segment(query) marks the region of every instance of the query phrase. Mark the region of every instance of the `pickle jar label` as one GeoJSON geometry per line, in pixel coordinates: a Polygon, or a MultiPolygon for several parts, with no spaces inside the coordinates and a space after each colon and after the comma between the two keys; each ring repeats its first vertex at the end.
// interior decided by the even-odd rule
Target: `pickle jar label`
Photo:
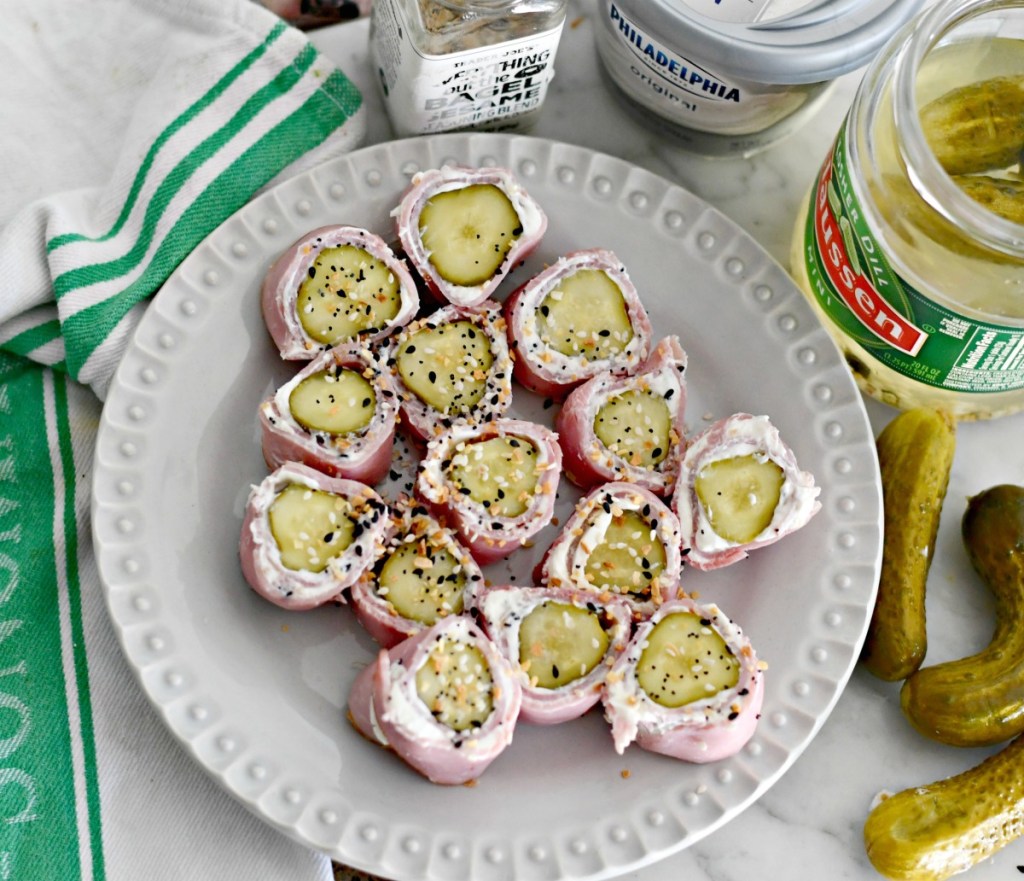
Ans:
{"type": "Polygon", "coordinates": [[[804,258],[813,296],[830,319],[845,334],[894,371],[932,387],[977,393],[1009,391],[1024,388],[1024,329],[984,323],[941,306],[914,287],[893,270],[864,217],[852,184],[845,144],[845,123],[830,154],[827,158],[813,190],[804,233],[804,258]]]}

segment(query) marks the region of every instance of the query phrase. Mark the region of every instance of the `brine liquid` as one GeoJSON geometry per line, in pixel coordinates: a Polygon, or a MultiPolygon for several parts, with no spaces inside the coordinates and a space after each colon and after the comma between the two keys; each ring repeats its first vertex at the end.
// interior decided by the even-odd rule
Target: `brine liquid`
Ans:
{"type": "MultiPolygon", "coordinates": [[[[902,410],[915,406],[941,407],[958,418],[988,418],[1024,408],[1024,263],[979,247],[925,202],[911,184],[900,156],[891,107],[891,91],[877,95],[868,129],[850,134],[857,139],[859,166],[847,166],[848,155],[841,136],[797,218],[791,258],[792,274],[843,351],[863,391],[902,410]]],[[[917,81],[918,107],[971,82],[1024,75],[1024,40],[999,38],[956,42],[933,50],[922,65],[917,81]]],[[[1020,161],[983,172],[990,177],[1021,180],[1020,161]]]]}

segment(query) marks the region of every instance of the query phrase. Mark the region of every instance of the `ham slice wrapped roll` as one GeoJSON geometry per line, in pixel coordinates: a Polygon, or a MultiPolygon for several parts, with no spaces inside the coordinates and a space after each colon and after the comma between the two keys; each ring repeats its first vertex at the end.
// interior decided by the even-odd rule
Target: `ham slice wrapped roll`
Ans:
{"type": "Polygon", "coordinates": [[[715,604],[699,605],[686,597],[663,605],[650,620],[640,623],[632,639],[607,676],[602,700],[606,717],[610,723],[616,751],[621,754],[634,741],[644,749],[694,763],[714,762],[735,753],[751,738],[756,727],[764,695],[764,665],[757,658],[748,638],[715,604]]]}
{"type": "Polygon", "coordinates": [[[800,470],[793,452],[782,440],[777,429],[766,417],[740,413],[720,420],[691,440],[683,458],[672,502],[682,530],[682,548],[689,564],[700,570],[716,569],[745,558],[751,550],[771,544],[806,524],[820,508],[819,489],[810,473],[800,470]]]}
{"type": "Polygon", "coordinates": [[[445,306],[427,317],[416,320],[401,332],[391,344],[389,361],[402,402],[401,409],[403,420],[416,437],[427,440],[460,421],[486,421],[504,414],[512,402],[512,363],[505,337],[504,319],[499,304],[488,301],[472,307],[445,306]]]}
{"type": "Polygon", "coordinates": [[[406,255],[429,289],[439,300],[461,306],[476,305],[489,298],[508,273],[534,250],[547,228],[547,216],[508,170],[500,168],[471,168],[447,166],[416,174],[397,208],[393,211],[397,233],[406,255]]]}
{"type": "Polygon", "coordinates": [[[547,525],[552,518],[561,469],[561,454],[556,435],[546,427],[522,420],[500,419],[481,425],[463,424],[454,426],[429,443],[417,477],[416,493],[437,515],[454,528],[479,564],[486,565],[511,554],[547,525]]]}
{"type": "Polygon", "coordinates": [[[343,477],[374,485],[382,479],[390,464],[399,412],[399,398],[390,373],[375,353],[360,343],[336,347],[320,354],[261,405],[259,412],[264,458],[271,469],[290,461],[301,462],[334,477],[343,477]]]}
{"type": "Polygon", "coordinates": [[[299,463],[285,463],[252,489],[246,504],[239,545],[242,572],[253,590],[274,604],[289,610],[307,610],[331,601],[343,601],[342,592],[352,585],[372,562],[389,526],[388,510],[382,499],[367,485],[351,480],[331,477],[299,463]]]}
{"type": "Polygon", "coordinates": [[[632,630],[632,613],[625,603],[613,599],[601,600],[592,593],[562,588],[502,586],[482,590],[473,608],[482,627],[511,665],[519,671],[523,694],[520,719],[535,724],[556,724],[579,717],[599,702],[606,675],[626,645],[632,630]]]}
{"type": "Polygon", "coordinates": [[[525,388],[560,401],[573,388],[591,377],[606,372],[620,374],[633,373],[649,354],[653,330],[647,313],[621,261],[610,250],[594,249],[574,252],[564,256],[515,291],[506,304],[509,340],[516,352],[515,377],[525,388]]]}
{"type": "Polygon", "coordinates": [[[271,266],[262,285],[261,304],[264,321],[283,358],[287,360],[308,360],[324,349],[347,342],[376,342],[412,319],[419,307],[419,294],[409,270],[380,237],[364,229],[348,226],[326,226],[311,231],[290,246],[271,266]]]}
{"type": "Polygon", "coordinates": [[[648,617],[663,603],[675,598],[678,593],[682,566],[679,523],[669,507],[650,491],[631,484],[616,482],[597,487],[577,503],[574,513],[550,547],[534,575],[544,586],[574,588],[601,596],[622,599],[632,608],[635,617],[648,617]]]}
{"type": "Polygon", "coordinates": [[[573,482],[585,489],[610,481],[625,481],[641,486],[660,496],[670,496],[675,486],[684,438],[686,391],[684,375],[687,359],[675,335],[662,339],[634,375],[624,376],[602,372],[572,391],[561,408],[555,425],[563,452],[565,472],[573,482]]]}
{"type": "Polygon", "coordinates": [[[483,585],[483,573],[469,552],[457,539],[454,532],[434,519],[424,506],[415,504],[406,499],[392,508],[392,529],[373,565],[350,590],[350,599],[357,618],[379,644],[388,648],[449,616],[462,614],[483,585]]]}
{"type": "Polygon", "coordinates": [[[393,750],[401,759],[434,783],[457,786],[476,779],[511,742],[521,703],[521,687],[513,669],[468,617],[452,616],[378,654],[377,659],[359,674],[350,692],[348,703],[350,721],[367,739],[393,750]]]}

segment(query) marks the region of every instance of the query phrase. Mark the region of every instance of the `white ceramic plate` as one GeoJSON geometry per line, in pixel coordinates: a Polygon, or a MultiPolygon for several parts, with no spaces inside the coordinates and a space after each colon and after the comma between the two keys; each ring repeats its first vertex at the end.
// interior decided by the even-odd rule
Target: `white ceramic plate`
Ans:
{"type": "MultiPolygon", "coordinates": [[[[738,227],[690,193],[628,163],[576,147],[531,138],[475,134],[413,139],[367,148],[280,185],[230,218],[187,258],[148,309],[116,376],[105,407],[96,456],[93,534],[109,607],[129,662],[173,733],[226,789],[271,825],[351,866],[392,878],[489,881],[607,878],[655,861],[700,839],[758,798],[805,749],[837,700],[853,668],[869,618],[880,560],[881,492],[871,432],[859,395],[835,348],[786,274],[738,227]],[[349,683],[375,651],[346,606],[289,614],[250,592],[239,571],[236,548],[246,492],[267,473],[258,447],[257,404],[297,368],[281,363],[261,322],[257,289],[270,261],[303,232],[331,221],[359,225],[390,235],[389,214],[414,171],[452,162],[510,167],[549,213],[550,227],[539,251],[504,287],[503,296],[527,274],[571,248],[610,246],[627,265],[651,314],[656,334],[677,333],[689,355],[688,429],[737,411],[768,413],[822,488],[823,510],[804,530],[724,571],[685,573],[684,587],[718,603],[742,625],[769,666],[763,716],[753,740],[732,759],[698,767],[631,748],[618,757],[599,712],[552,729],[520,725],[512,745],[473,787],[436,787],[354,732],[344,710],[349,683]]],[[[551,526],[532,551],[523,551],[492,574],[528,582],[534,560],[555,532],[551,526]]],[[[549,421],[555,411],[518,388],[514,412],[549,421]]],[[[563,482],[559,512],[563,523],[577,493],[563,482]]]]}

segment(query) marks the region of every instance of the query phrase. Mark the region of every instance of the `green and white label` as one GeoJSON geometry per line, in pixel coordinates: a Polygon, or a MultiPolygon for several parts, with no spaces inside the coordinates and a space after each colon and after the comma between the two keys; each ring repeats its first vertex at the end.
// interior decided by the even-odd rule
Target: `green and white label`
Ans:
{"type": "Polygon", "coordinates": [[[0,352],[0,879],[104,879],[105,873],[96,754],[79,576],[76,476],[66,378],[0,352]]]}
{"type": "Polygon", "coordinates": [[[1001,392],[1024,388],[1024,328],[984,323],[941,306],[906,281],[890,265],[862,212],[852,185],[846,149],[845,124],[830,155],[826,160],[815,186],[805,228],[804,251],[807,273],[816,301],[841,331],[897,373],[937,388],[978,393],[1001,392]]]}

